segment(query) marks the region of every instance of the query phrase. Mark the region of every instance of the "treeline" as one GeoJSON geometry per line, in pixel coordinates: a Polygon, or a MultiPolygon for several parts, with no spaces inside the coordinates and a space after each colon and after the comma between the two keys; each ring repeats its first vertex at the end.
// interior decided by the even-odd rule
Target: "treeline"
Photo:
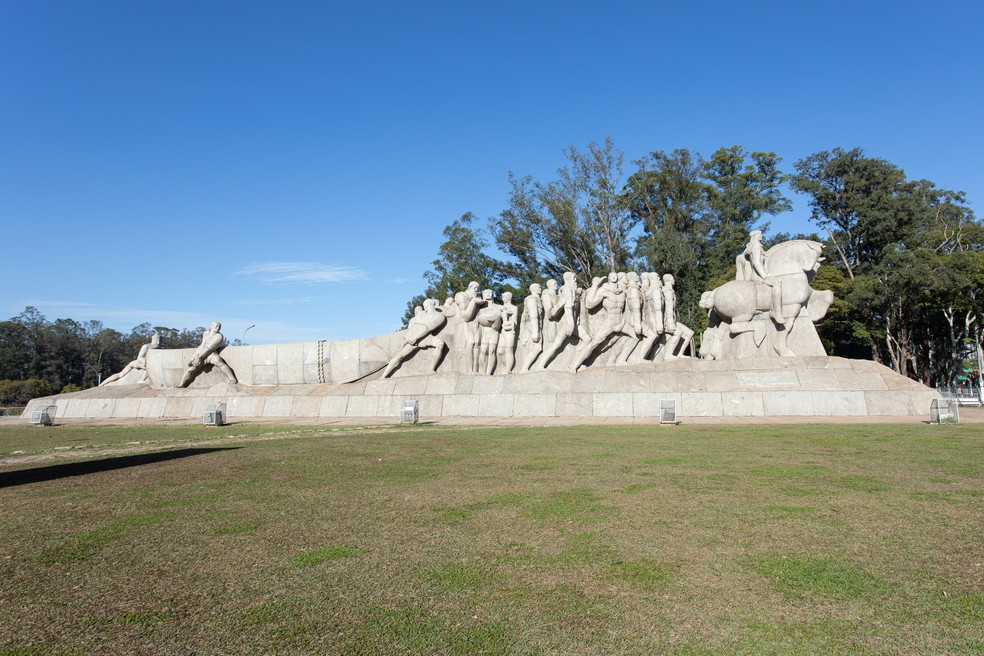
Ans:
{"type": "Polygon", "coordinates": [[[160,346],[164,348],[188,348],[197,346],[205,329],[201,327],[181,330],[144,323],[134,327],[128,335],[106,327],[99,321],[80,322],[72,319],[57,319],[49,322],[35,307],[28,307],[20,314],[0,323],[0,405],[7,406],[23,405],[32,398],[65,391],[74,391],[95,386],[103,379],[118,371],[135,358],[141,345],[147,343],[154,332],[161,334],[160,346]]]}
{"type": "Polygon", "coordinates": [[[437,258],[424,276],[428,288],[408,303],[405,321],[425,296],[444,300],[475,280],[499,294],[507,290],[522,299],[530,283],[558,277],[566,270],[574,271],[585,288],[594,276],[627,269],[673,274],[676,279],[681,319],[700,333],[708,318],[698,306],[700,294],[734,277],[734,258],[742,251],[752,229],[764,231],[766,247],[796,237],[825,242],[825,263],[812,286],[835,291],[836,302],[818,328],[829,354],[880,361],[902,374],[936,385],[953,384],[969,356],[976,360],[981,341],[980,320],[984,298],[984,228],[962,192],[941,188],[929,180],[909,180],[900,167],[858,149],[821,151],[794,163],[792,171],[781,168],[781,158],[773,152],[749,152],[739,146],[721,148],[707,157],[685,149],[652,152],[625,171],[623,155],[608,138],[604,143],[565,149],[566,164],[551,181],[509,174],[510,192],[506,209],[483,223],[469,212],[446,227],[437,258]],[[807,196],[817,233],[795,235],[771,230],[770,218],[778,221],[791,209],[790,192],[807,196]]]}

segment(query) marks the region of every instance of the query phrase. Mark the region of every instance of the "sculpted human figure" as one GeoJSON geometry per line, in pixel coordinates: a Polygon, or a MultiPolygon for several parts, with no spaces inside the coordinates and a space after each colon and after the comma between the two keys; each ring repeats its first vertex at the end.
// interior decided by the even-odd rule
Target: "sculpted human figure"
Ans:
{"type": "Polygon", "coordinates": [[[146,358],[149,350],[158,348],[160,337],[159,333],[154,333],[151,338],[150,342],[141,346],[135,359],[126,365],[121,371],[106,378],[100,385],[101,386],[117,381],[133,370],[142,371],[141,375],[137,382],[138,384],[146,381],[148,376],[146,369],[147,365],[146,358]]]}
{"type": "Polygon", "coordinates": [[[564,347],[577,331],[578,303],[578,289],[576,283],[576,274],[568,271],[563,274],[564,284],[557,293],[557,301],[550,311],[546,311],[546,302],[544,306],[547,318],[552,321],[556,331],[552,341],[545,351],[542,361],[541,368],[545,368],[564,347]]]}
{"type": "Polygon", "coordinates": [[[383,373],[384,378],[389,378],[400,365],[422,349],[436,349],[436,355],[431,370],[435,372],[447,346],[445,342],[436,335],[447,323],[447,318],[434,299],[425,299],[419,312],[409,322],[404,337],[404,343],[392,357],[383,373]]]}
{"type": "Polygon", "coordinates": [[[556,309],[560,302],[557,287],[557,281],[552,278],[545,281],[545,289],[542,290],[541,298],[544,315],[543,328],[543,342],[548,345],[552,343],[557,333],[557,322],[560,316],[556,313],[556,309]]]}
{"type": "Polygon", "coordinates": [[[602,310],[598,313],[598,319],[592,330],[592,338],[578,350],[571,371],[575,372],[595,351],[599,347],[610,338],[617,335],[631,336],[631,328],[627,326],[625,313],[626,309],[626,295],[618,283],[618,276],[617,272],[610,272],[607,278],[594,278],[591,286],[585,294],[585,302],[591,310],[601,305],[602,310]]]}
{"type": "Polygon", "coordinates": [[[481,333],[480,325],[475,321],[479,309],[486,304],[479,294],[479,283],[471,280],[466,290],[455,295],[456,314],[460,319],[465,340],[466,371],[473,373],[479,373],[479,356],[481,333]]]}
{"type": "Polygon", "coordinates": [[[659,274],[654,272],[643,273],[643,315],[642,326],[644,339],[640,348],[641,359],[647,359],[656,343],[664,333],[664,306],[662,286],[659,274]]]}
{"type": "Polygon", "coordinates": [[[633,271],[629,271],[625,275],[626,313],[627,327],[635,339],[626,343],[618,357],[618,361],[627,362],[631,354],[643,339],[643,296],[639,274],[633,271]]]}
{"type": "Polygon", "coordinates": [[[693,331],[688,327],[677,321],[676,310],[676,300],[674,286],[674,277],[670,274],[664,274],[663,279],[662,293],[663,299],[663,313],[664,333],[668,335],[665,354],[665,360],[675,359],[684,353],[693,336],[693,331]]]}
{"type": "Polygon", "coordinates": [[[232,384],[239,383],[232,369],[218,353],[223,346],[224,338],[220,332],[221,324],[216,321],[203,333],[201,344],[197,348],[193,357],[188,363],[188,367],[178,387],[187,387],[197,376],[206,365],[210,365],[222,371],[232,384]]]}
{"type": "Polygon", "coordinates": [[[749,233],[749,242],[744,250],[736,259],[736,280],[743,281],[748,280],[766,285],[770,288],[771,300],[770,315],[779,326],[783,326],[781,278],[770,276],[767,267],[767,260],[765,250],[761,240],[762,234],[761,230],[754,230],[749,233]]]}
{"type": "Polygon", "coordinates": [[[503,320],[502,313],[502,306],[494,303],[492,289],[487,289],[482,292],[483,306],[478,312],[476,322],[480,328],[480,361],[484,361],[486,374],[490,375],[494,372],[497,362],[497,349],[503,320]]]}
{"type": "Polygon", "coordinates": [[[519,332],[526,358],[522,366],[523,371],[529,370],[543,350],[543,337],[542,333],[544,312],[541,296],[542,288],[538,283],[534,283],[529,286],[530,295],[524,300],[519,332]]]}
{"type": "Polygon", "coordinates": [[[501,335],[497,354],[502,361],[504,373],[511,373],[515,366],[515,355],[518,327],[518,309],[512,301],[513,296],[511,292],[504,292],[502,295],[503,303],[501,307],[501,335]]]}

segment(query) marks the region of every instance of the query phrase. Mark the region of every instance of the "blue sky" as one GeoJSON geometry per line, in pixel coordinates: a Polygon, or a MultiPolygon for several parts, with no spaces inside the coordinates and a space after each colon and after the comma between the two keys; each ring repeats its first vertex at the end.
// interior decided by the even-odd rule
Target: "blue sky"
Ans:
{"type": "MultiPolygon", "coordinates": [[[[0,216],[6,248],[0,261],[0,319],[36,305],[48,318],[96,319],[124,331],[143,321],[183,328],[222,320],[225,334],[255,343],[363,337],[398,329],[406,300],[420,291],[447,224],[468,210],[485,219],[506,207],[508,171],[549,179],[563,162],[562,149],[612,137],[630,162],[654,150],[689,148],[706,154],[730,144],[779,153],[789,171],[796,160],[824,148],[859,146],[947,189],[965,190],[978,215],[984,198],[982,7],[974,2],[546,2],[175,2],[0,0],[0,216]]],[[[809,230],[807,203],[797,197],[795,210],[772,221],[774,230],[809,230]]]]}

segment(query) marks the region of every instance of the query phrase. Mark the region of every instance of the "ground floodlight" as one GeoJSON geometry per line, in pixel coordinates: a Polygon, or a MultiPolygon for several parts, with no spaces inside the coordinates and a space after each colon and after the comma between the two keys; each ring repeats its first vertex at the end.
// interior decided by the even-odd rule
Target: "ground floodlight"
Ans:
{"type": "Polygon", "coordinates": [[[659,418],[660,424],[675,424],[679,423],[677,419],[676,400],[672,399],[664,399],[660,401],[659,418]]]}
{"type": "Polygon", "coordinates": [[[419,422],[419,405],[417,400],[403,400],[400,410],[400,422],[414,424],[419,422]]]}
{"type": "Polygon", "coordinates": [[[943,399],[934,399],[931,401],[930,416],[930,424],[959,423],[959,401],[955,398],[945,398],[943,399]]]}
{"type": "Polygon", "coordinates": [[[225,425],[226,409],[226,403],[217,403],[215,404],[210,404],[203,413],[203,425],[220,426],[225,425]]]}
{"type": "Polygon", "coordinates": [[[30,423],[34,425],[40,425],[49,426],[53,425],[57,409],[57,406],[53,404],[49,404],[41,407],[40,409],[32,411],[30,419],[30,423]]]}

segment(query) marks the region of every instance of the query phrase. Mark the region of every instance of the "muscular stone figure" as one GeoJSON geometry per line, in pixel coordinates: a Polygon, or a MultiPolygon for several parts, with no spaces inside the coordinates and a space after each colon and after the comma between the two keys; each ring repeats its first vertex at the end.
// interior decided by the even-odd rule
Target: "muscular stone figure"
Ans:
{"type": "Polygon", "coordinates": [[[515,366],[515,355],[518,327],[517,315],[519,310],[512,302],[513,294],[505,291],[502,295],[503,303],[501,307],[501,334],[497,354],[503,362],[504,373],[511,373],[515,366]]]}
{"type": "MultiPolygon", "coordinates": [[[[577,308],[578,292],[576,281],[576,275],[572,272],[563,273],[564,284],[557,294],[557,303],[547,315],[557,329],[552,342],[546,349],[542,361],[542,368],[546,367],[576,333],[578,312],[577,308]]],[[[546,302],[544,308],[546,313],[546,302]]]]}
{"type": "Polygon", "coordinates": [[[384,378],[390,377],[399,365],[409,359],[420,350],[434,348],[437,352],[431,371],[435,371],[447,346],[445,342],[436,336],[447,322],[445,315],[437,305],[437,301],[433,299],[427,299],[423,302],[421,312],[416,314],[409,322],[404,338],[404,343],[392,357],[383,373],[384,378]]]}
{"type": "Polygon", "coordinates": [[[643,298],[639,275],[633,271],[628,271],[625,276],[626,312],[627,328],[634,338],[626,343],[616,361],[627,363],[630,356],[635,348],[643,339],[642,315],[643,311],[643,298]]]}
{"type": "Polygon", "coordinates": [[[663,279],[664,325],[664,332],[668,335],[666,344],[665,359],[669,360],[677,358],[684,353],[693,336],[693,331],[688,327],[677,321],[676,314],[676,300],[674,288],[674,277],[670,274],[664,274],[663,279]]]}
{"type": "Polygon", "coordinates": [[[610,272],[607,279],[601,278],[595,278],[585,296],[585,301],[590,309],[601,306],[597,321],[592,331],[592,339],[578,350],[571,371],[575,372],[602,344],[612,337],[619,335],[631,336],[631,329],[627,325],[625,314],[626,306],[626,295],[618,284],[618,276],[617,272],[610,272]]]}
{"type": "Polygon", "coordinates": [[[187,387],[197,376],[206,365],[211,365],[220,370],[233,384],[239,383],[232,369],[221,357],[218,352],[223,346],[224,338],[220,331],[222,325],[218,322],[213,322],[208,330],[203,333],[202,340],[193,357],[188,363],[188,367],[178,387],[187,387]]]}
{"type": "Polygon", "coordinates": [[[546,288],[542,290],[541,299],[544,316],[543,323],[543,342],[547,345],[552,344],[558,330],[557,324],[559,317],[556,313],[556,309],[560,302],[558,293],[556,280],[551,278],[547,280],[545,284],[546,288]]]}
{"type": "Polygon", "coordinates": [[[543,350],[543,336],[542,332],[544,315],[544,310],[541,298],[542,289],[539,284],[534,283],[529,286],[530,295],[524,300],[519,332],[526,355],[525,361],[522,365],[523,372],[529,370],[543,350]]]}
{"type": "Polygon", "coordinates": [[[470,373],[479,373],[479,356],[481,332],[480,326],[475,320],[480,307],[484,306],[485,302],[479,295],[479,282],[473,281],[469,283],[466,291],[459,292],[455,295],[456,315],[460,318],[465,344],[464,354],[466,361],[465,370],[470,373]]]}
{"type": "Polygon", "coordinates": [[[490,375],[494,372],[497,362],[497,350],[502,322],[502,306],[493,303],[493,293],[491,289],[487,289],[482,292],[482,299],[485,305],[478,311],[476,322],[480,328],[480,358],[485,364],[485,373],[490,375]]]}
{"type": "Polygon", "coordinates": [[[147,365],[146,358],[149,350],[158,348],[160,337],[159,333],[154,333],[151,338],[150,342],[141,346],[135,359],[129,363],[119,372],[106,378],[99,386],[103,386],[121,379],[132,370],[142,371],[140,378],[135,382],[139,383],[146,382],[148,377],[146,369],[147,365]]]}
{"type": "Polygon", "coordinates": [[[664,333],[664,306],[661,282],[659,274],[651,272],[642,274],[643,278],[643,301],[642,326],[644,339],[640,348],[640,354],[643,360],[648,358],[655,344],[664,333]]]}

